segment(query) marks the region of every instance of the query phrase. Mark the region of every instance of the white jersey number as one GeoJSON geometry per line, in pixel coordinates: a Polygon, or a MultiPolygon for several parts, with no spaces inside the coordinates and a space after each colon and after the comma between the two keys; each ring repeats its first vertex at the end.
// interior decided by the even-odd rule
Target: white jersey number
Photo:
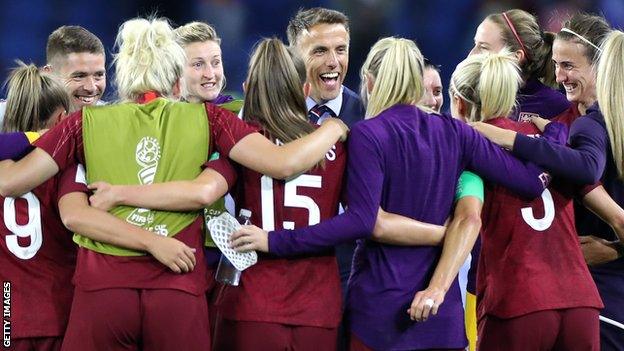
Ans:
{"type": "MultiPolygon", "coordinates": [[[[303,208],[308,210],[309,214],[308,221],[308,225],[313,225],[320,222],[320,209],[313,199],[307,196],[297,194],[297,187],[322,188],[322,177],[318,175],[308,175],[304,174],[285,183],[284,190],[284,207],[290,207],[303,208]]],[[[263,229],[267,231],[275,230],[273,182],[273,178],[265,175],[261,179],[261,195],[262,217],[263,229]]],[[[284,221],[282,225],[284,229],[294,229],[294,222],[290,221],[284,221]]]]}
{"type": "Polygon", "coordinates": [[[17,258],[26,260],[34,257],[42,245],[43,238],[41,218],[40,203],[36,196],[30,191],[19,198],[25,199],[28,205],[28,222],[22,225],[17,223],[17,219],[15,198],[5,198],[4,203],[4,222],[7,228],[12,233],[5,236],[7,247],[17,258]],[[18,237],[23,238],[30,238],[30,244],[27,246],[20,246],[18,242],[18,237]]]}
{"type": "Polygon", "coordinates": [[[544,231],[550,227],[554,219],[555,215],[554,201],[550,192],[548,189],[545,189],[541,196],[543,201],[544,207],[544,217],[540,219],[536,219],[534,216],[533,209],[530,207],[526,207],[521,209],[521,213],[524,220],[531,228],[537,231],[544,231]]]}

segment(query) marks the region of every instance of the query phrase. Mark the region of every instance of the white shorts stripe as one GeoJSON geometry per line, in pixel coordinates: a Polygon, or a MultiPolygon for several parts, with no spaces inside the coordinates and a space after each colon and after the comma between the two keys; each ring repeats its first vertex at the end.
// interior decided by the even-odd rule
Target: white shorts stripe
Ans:
{"type": "Polygon", "coordinates": [[[600,321],[610,324],[624,330],[624,324],[623,324],[619,322],[600,315],[599,318],[600,321]]]}

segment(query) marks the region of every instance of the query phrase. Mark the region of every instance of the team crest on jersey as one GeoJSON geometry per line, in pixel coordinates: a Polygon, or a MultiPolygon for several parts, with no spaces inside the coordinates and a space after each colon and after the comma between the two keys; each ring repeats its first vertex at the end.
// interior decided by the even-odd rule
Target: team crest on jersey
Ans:
{"type": "Polygon", "coordinates": [[[539,175],[539,178],[545,188],[548,186],[552,178],[549,173],[545,172],[543,172],[543,173],[539,175]]]}
{"type": "Polygon", "coordinates": [[[531,123],[531,118],[536,117],[541,117],[540,115],[536,113],[524,112],[520,112],[518,119],[519,122],[524,123],[531,123]]]}
{"type": "MultiPolygon", "coordinates": [[[[135,159],[140,168],[137,174],[140,184],[145,185],[153,183],[161,155],[161,148],[157,139],[153,137],[143,137],[137,145],[135,159]]],[[[127,216],[126,221],[135,225],[150,229],[151,225],[154,220],[154,215],[151,210],[142,208],[136,208],[127,216]]],[[[167,235],[169,231],[160,224],[156,233],[163,235],[167,235]]]]}

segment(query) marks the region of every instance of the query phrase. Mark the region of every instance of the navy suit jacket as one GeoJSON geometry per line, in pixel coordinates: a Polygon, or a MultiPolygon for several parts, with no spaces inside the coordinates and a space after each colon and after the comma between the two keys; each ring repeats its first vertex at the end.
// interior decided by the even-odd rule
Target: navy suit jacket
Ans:
{"type": "Polygon", "coordinates": [[[359,95],[354,92],[345,86],[342,93],[343,95],[343,99],[340,113],[338,117],[348,126],[351,127],[357,122],[364,119],[365,113],[365,108],[359,95]]]}

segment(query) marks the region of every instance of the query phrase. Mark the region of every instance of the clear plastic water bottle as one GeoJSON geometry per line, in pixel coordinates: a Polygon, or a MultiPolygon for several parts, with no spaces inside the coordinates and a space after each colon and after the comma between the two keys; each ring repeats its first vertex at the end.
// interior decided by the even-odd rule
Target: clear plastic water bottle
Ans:
{"type": "MultiPolygon", "coordinates": [[[[236,268],[227,258],[226,256],[222,254],[218,265],[215,277],[216,280],[224,284],[228,284],[234,286],[238,286],[240,281],[241,271],[236,268]]],[[[251,215],[251,211],[246,209],[241,209],[239,215],[238,220],[241,225],[250,225],[251,223],[250,219],[251,215]]]]}

